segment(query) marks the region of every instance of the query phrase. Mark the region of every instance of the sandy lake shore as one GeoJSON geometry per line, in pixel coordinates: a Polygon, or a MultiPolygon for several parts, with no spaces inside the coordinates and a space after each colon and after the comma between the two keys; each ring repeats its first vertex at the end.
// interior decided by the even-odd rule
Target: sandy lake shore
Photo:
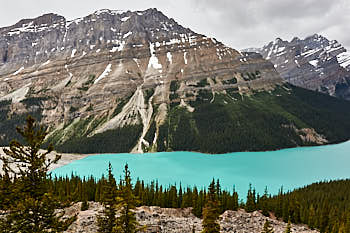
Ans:
{"type": "MultiPolygon", "coordinates": [[[[79,160],[87,157],[90,156],[97,155],[95,154],[76,154],[62,153],[58,153],[54,151],[49,154],[48,158],[52,159],[54,158],[56,154],[60,154],[62,156],[60,160],[59,160],[57,164],[53,164],[50,168],[50,170],[53,170],[59,167],[61,167],[70,163],[76,160],[79,160]]],[[[4,151],[2,150],[7,147],[0,147],[0,153],[1,155],[5,155],[4,151]]],[[[0,173],[2,173],[2,167],[3,163],[0,159],[0,173]]],[[[44,152],[44,150],[40,151],[43,152],[44,152]]]]}

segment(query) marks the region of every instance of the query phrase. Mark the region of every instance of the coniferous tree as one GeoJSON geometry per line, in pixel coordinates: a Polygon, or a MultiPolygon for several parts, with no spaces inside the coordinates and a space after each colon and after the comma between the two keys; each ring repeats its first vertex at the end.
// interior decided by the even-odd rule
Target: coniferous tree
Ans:
{"type": "Polygon", "coordinates": [[[103,186],[102,190],[103,189],[101,197],[101,202],[103,203],[104,209],[101,215],[97,217],[99,230],[97,231],[100,233],[110,233],[115,232],[114,228],[116,227],[116,209],[117,188],[116,181],[113,175],[111,163],[109,163],[108,172],[108,176],[107,180],[103,186]]]}
{"type": "Polygon", "coordinates": [[[218,222],[218,220],[220,213],[220,206],[217,195],[217,186],[215,186],[215,181],[213,178],[213,180],[209,186],[208,191],[208,199],[206,204],[203,210],[203,229],[202,233],[219,233],[220,231],[220,226],[218,222]]]}
{"type": "Polygon", "coordinates": [[[70,224],[74,221],[75,217],[70,218],[64,221],[61,219],[64,213],[59,214],[55,213],[55,209],[61,207],[59,201],[53,197],[48,187],[48,170],[51,165],[57,163],[61,156],[57,155],[52,159],[48,158],[49,153],[53,151],[52,145],[49,145],[46,152],[40,152],[41,147],[47,134],[45,129],[37,125],[32,117],[28,116],[26,120],[26,124],[23,128],[17,127],[17,132],[24,138],[25,145],[15,140],[10,143],[10,149],[4,149],[5,155],[1,155],[0,158],[3,162],[3,171],[12,179],[11,192],[9,194],[11,201],[9,208],[9,212],[4,219],[0,221],[0,232],[20,232],[24,233],[35,232],[61,232],[67,229],[70,224]]]}
{"type": "Polygon", "coordinates": [[[202,210],[200,202],[200,194],[198,194],[198,190],[195,186],[193,189],[193,195],[192,193],[193,201],[193,207],[192,212],[195,216],[200,217],[201,217],[202,213],[202,210]]]}
{"type": "Polygon", "coordinates": [[[348,209],[345,217],[346,219],[345,218],[344,228],[345,232],[350,232],[350,209],[348,209]]]}
{"type": "Polygon", "coordinates": [[[11,197],[12,183],[8,173],[9,172],[5,170],[3,175],[0,175],[0,209],[5,209],[9,208],[10,204],[13,200],[11,197]]]}
{"type": "Polygon", "coordinates": [[[137,203],[137,199],[133,192],[133,185],[132,187],[130,172],[126,163],[124,171],[124,178],[121,180],[119,189],[118,190],[117,203],[117,207],[120,211],[120,215],[115,222],[117,223],[112,232],[125,233],[134,233],[139,231],[142,229],[137,222],[135,214],[133,210],[136,208],[137,203]]]}
{"type": "Polygon", "coordinates": [[[256,199],[255,190],[252,189],[252,185],[250,183],[249,188],[247,195],[247,199],[245,209],[248,212],[252,212],[256,210],[256,199]]]}
{"type": "Polygon", "coordinates": [[[269,215],[268,207],[267,205],[268,191],[266,186],[265,189],[264,194],[259,200],[259,204],[258,202],[259,208],[262,212],[263,215],[268,217],[269,215]]]}
{"type": "Polygon", "coordinates": [[[266,220],[264,225],[262,233],[274,233],[274,231],[270,224],[271,223],[267,220],[266,220]]]}
{"type": "Polygon", "coordinates": [[[289,220],[285,230],[285,233],[291,233],[291,224],[290,220],[289,220]]]}

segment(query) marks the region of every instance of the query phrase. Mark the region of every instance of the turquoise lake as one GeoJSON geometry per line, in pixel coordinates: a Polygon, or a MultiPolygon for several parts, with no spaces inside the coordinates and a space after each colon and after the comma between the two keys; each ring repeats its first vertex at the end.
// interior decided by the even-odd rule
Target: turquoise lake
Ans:
{"type": "Polygon", "coordinates": [[[138,177],[148,183],[154,180],[158,180],[159,184],[165,185],[174,184],[185,186],[207,187],[212,178],[219,179],[223,188],[231,191],[234,185],[241,199],[245,199],[250,182],[261,194],[267,185],[269,193],[277,194],[282,185],[284,191],[293,189],[319,181],[350,178],[350,141],[340,144],[315,147],[302,147],[269,152],[242,152],[214,155],[189,152],[166,152],[143,154],[106,154],[90,156],[54,170],[53,175],[62,176],[69,175],[73,173],[80,176],[93,176],[98,178],[107,173],[108,162],[112,164],[115,177],[119,178],[126,163],[128,163],[134,182],[138,177]]]}

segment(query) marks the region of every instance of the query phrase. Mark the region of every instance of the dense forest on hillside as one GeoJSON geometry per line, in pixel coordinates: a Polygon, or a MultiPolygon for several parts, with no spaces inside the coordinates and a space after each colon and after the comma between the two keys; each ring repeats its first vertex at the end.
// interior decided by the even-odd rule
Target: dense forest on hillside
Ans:
{"type": "Polygon", "coordinates": [[[281,190],[280,194],[269,198],[266,201],[266,205],[268,210],[273,212],[278,217],[287,222],[289,218],[292,222],[299,223],[304,223],[308,225],[312,228],[318,228],[322,232],[350,232],[350,180],[340,180],[338,181],[334,181],[315,183],[293,191],[285,193],[281,190]]]}
{"type": "Polygon", "coordinates": [[[317,143],[309,141],[303,141],[300,135],[305,136],[303,132],[297,130],[308,128],[312,128],[331,143],[341,142],[349,139],[350,122],[346,119],[350,118],[350,102],[342,100],[326,95],[290,85],[277,88],[270,92],[264,91],[242,96],[234,92],[225,94],[213,94],[208,91],[203,91],[197,100],[189,103],[195,109],[192,113],[187,111],[184,107],[176,106],[171,107],[165,124],[161,126],[158,141],[158,151],[172,150],[177,151],[197,151],[209,153],[222,153],[240,151],[253,151],[272,150],[297,146],[316,145],[317,143]]]}
{"type": "Polygon", "coordinates": [[[80,137],[74,138],[56,146],[57,151],[65,153],[111,153],[115,152],[124,153],[130,152],[137,142],[142,132],[142,126],[138,125],[130,125],[124,127],[111,130],[95,135],[91,137],[80,137]]]}
{"type": "MultiPolygon", "coordinates": [[[[198,94],[195,101],[190,101],[189,105],[195,109],[190,113],[186,108],[175,102],[168,105],[168,113],[167,118],[159,128],[159,132],[156,144],[147,148],[159,151],[197,151],[205,153],[223,153],[241,151],[263,151],[302,146],[319,145],[315,142],[302,140],[307,134],[301,129],[315,129],[317,134],[314,138],[326,139],[330,143],[344,142],[350,138],[350,122],[346,119],[350,119],[350,102],[332,97],[324,94],[285,84],[272,91],[264,91],[256,92],[250,95],[241,95],[235,90],[226,90],[226,94],[213,93],[207,90],[201,90],[198,94]]],[[[135,145],[142,132],[142,125],[131,125],[90,136],[86,133],[79,134],[64,142],[55,144],[56,150],[60,152],[89,153],[119,153],[130,152],[135,145]]],[[[153,121],[150,126],[145,138],[148,142],[153,142],[157,124],[153,121]]],[[[89,123],[88,119],[77,124],[80,128],[89,123]]],[[[49,140],[60,141],[51,136],[49,140]]]]}
{"type": "MultiPolygon", "coordinates": [[[[236,90],[232,88],[220,93],[213,93],[206,89],[200,90],[196,95],[196,99],[187,103],[195,109],[191,113],[177,102],[168,103],[168,111],[167,118],[159,128],[157,143],[144,150],[150,149],[160,151],[197,151],[205,153],[223,153],[241,151],[262,151],[301,146],[317,145],[316,142],[302,140],[307,135],[302,129],[315,129],[320,138],[327,139],[329,143],[336,143],[348,140],[350,136],[350,102],[287,84],[270,91],[262,91],[241,95],[236,90]]],[[[49,135],[47,142],[53,142],[58,152],[82,153],[119,153],[130,152],[137,142],[142,132],[142,125],[129,125],[98,134],[92,134],[93,130],[108,120],[106,116],[96,119],[93,115],[85,119],[79,119],[66,124],[64,130],[69,128],[72,132],[67,133],[58,130],[49,135]]],[[[0,113],[2,121],[0,123],[0,145],[7,146],[11,138],[19,139],[15,133],[15,125],[24,125],[25,115],[10,113],[10,101],[0,101],[0,113]]],[[[21,101],[26,105],[30,114],[40,121],[42,117],[41,112],[44,99],[40,98],[32,98],[21,101]]],[[[145,138],[149,142],[153,142],[157,126],[154,120],[158,106],[154,106],[155,111],[148,131],[145,138]]],[[[177,85],[173,84],[171,90],[177,90],[177,85]]]]}
{"type": "Polygon", "coordinates": [[[29,115],[33,116],[36,120],[40,121],[42,118],[42,102],[45,98],[29,98],[21,101],[26,107],[28,111],[27,113],[19,113],[15,112],[10,115],[11,100],[4,100],[0,101],[0,146],[8,146],[10,141],[14,139],[21,141],[21,137],[16,133],[16,126],[23,125],[25,124],[26,117],[29,115]]]}

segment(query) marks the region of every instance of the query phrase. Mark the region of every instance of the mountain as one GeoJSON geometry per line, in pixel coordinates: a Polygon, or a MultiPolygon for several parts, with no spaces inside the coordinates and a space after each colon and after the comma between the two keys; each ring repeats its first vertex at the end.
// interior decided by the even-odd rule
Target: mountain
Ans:
{"type": "Polygon", "coordinates": [[[339,43],[335,40],[331,41],[320,35],[315,34],[304,39],[295,38],[290,41],[285,41],[279,38],[261,48],[251,48],[244,51],[258,52],[266,59],[270,61],[274,64],[276,69],[281,75],[283,79],[294,85],[321,92],[341,98],[350,99],[350,53],[339,43]]]}
{"type": "Polygon", "coordinates": [[[10,139],[16,137],[14,126],[22,123],[27,114],[31,114],[49,129],[48,140],[60,151],[86,153],[115,152],[136,152],[178,150],[186,150],[216,153],[251,150],[267,150],[298,146],[340,142],[350,138],[350,103],[309,91],[285,83],[276,71],[272,63],[265,60],[260,54],[247,52],[241,53],[212,38],[206,37],[180,25],[156,9],[149,9],[144,11],[123,11],[101,10],[85,17],[70,21],[56,14],[47,14],[34,19],[25,19],[12,26],[0,29],[0,117],[0,145],[7,145],[10,139]]]}

